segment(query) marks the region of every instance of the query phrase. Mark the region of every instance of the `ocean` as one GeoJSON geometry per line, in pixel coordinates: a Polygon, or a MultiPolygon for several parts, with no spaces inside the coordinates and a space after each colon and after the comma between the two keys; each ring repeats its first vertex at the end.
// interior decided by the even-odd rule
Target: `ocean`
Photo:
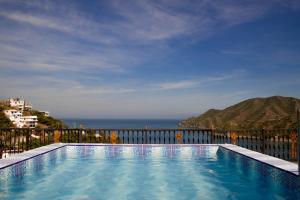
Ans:
{"type": "Polygon", "coordinates": [[[178,128],[178,123],[179,125],[180,120],[168,119],[62,119],[68,126],[70,128],[78,128],[81,126],[84,128],[147,128],[178,128]]]}

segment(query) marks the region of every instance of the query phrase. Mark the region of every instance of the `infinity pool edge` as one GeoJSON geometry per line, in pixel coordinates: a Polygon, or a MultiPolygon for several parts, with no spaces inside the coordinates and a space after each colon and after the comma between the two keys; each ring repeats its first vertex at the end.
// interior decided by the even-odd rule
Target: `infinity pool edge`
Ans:
{"type": "Polygon", "coordinates": [[[0,170],[21,162],[49,152],[67,146],[113,146],[111,145],[120,146],[151,146],[155,147],[166,146],[216,146],[224,148],[231,151],[245,156],[249,158],[268,165],[295,175],[298,175],[298,165],[294,163],[277,158],[257,152],[235,145],[231,144],[112,144],[90,143],[56,143],[34,149],[18,154],[13,155],[8,158],[4,158],[0,160],[0,170]]]}

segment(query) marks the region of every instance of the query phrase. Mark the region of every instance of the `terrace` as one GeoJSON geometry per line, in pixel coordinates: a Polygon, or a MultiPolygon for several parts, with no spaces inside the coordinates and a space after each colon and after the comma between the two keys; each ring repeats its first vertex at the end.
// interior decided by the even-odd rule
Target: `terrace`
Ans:
{"type": "MultiPolygon", "coordinates": [[[[16,129],[0,129],[0,138],[1,151],[0,170],[2,182],[15,181],[12,175],[26,177],[34,182],[48,179],[54,182],[53,177],[60,176],[70,181],[69,170],[75,170],[71,173],[77,173],[75,169],[82,167],[94,174],[90,178],[97,175],[100,179],[94,180],[95,184],[90,185],[90,181],[86,182],[97,193],[95,185],[102,184],[102,179],[113,185],[118,184],[122,191],[130,191],[130,195],[141,195],[134,190],[140,190],[146,186],[158,191],[157,185],[165,183],[175,188],[178,181],[182,181],[183,188],[174,191],[167,187],[164,192],[170,196],[177,197],[175,193],[180,193],[186,198],[204,195],[209,199],[222,199],[222,195],[215,197],[211,189],[203,192],[203,187],[219,187],[231,196],[237,184],[241,186],[241,190],[237,191],[237,198],[244,198],[246,194],[255,197],[261,197],[265,191],[271,200],[276,197],[291,199],[300,198],[299,185],[299,137],[299,126],[298,129],[256,130],[244,130],[230,131],[206,129],[16,129]],[[103,174],[108,170],[112,170],[122,178],[131,177],[127,182],[120,185],[111,175],[107,176],[98,174],[98,170],[103,174]],[[247,189],[248,185],[255,188],[263,182],[264,187],[261,192],[258,188],[251,194],[247,189]],[[59,171],[57,166],[71,165],[68,169],[63,168],[59,171]],[[46,170],[46,176],[41,178],[40,170],[46,170]],[[135,168],[140,171],[133,175],[130,168],[135,168]],[[165,168],[169,169],[163,174],[158,172],[165,168]],[[185,181],[186,177],[181,176],[182,173],[188,175],[188,181],[185,181]],[[193,182],[193,190],[186,187],[193,182]],[[237,176],[238,180],[232,180],[231,176],[237,176]],[[127,184],[134,184],[133,188],[128,188],[127,184]],[[149,183],[143,183],[145,179],[150,179],[149,183]],[[98,165],[105,165],[103,171],[98,165]],[[38,173],[33,177],[27,175],[38,173]],[[132,183],[131,178],[138,182],[132,183]],[[156,170],[159,175],[153,174],[156,170]],[[215,181],[223,183],[218,185],[215,181]],[[48,171],[54,170],[53,174],[48,171]],[[194,165],[198,167],[192,169],[194,165]],[[193,171],[187,171],[186,168],[193,171]]],[[[16,191],[15,185],[1,191],[7,195],[7,200],[22,197],[27,191],[41,195],[39,190],[25,189],[25,185],[32,183],[15,183],[24,189],[16,191]]],[[[76,184],[64,191],[63,197],[79,198],[82,193],[75,195],[73,189],[79,186],[76,184]]],[[[104,199],[112,195],[117,198],[115,190],[105,192],[101,191],[104,199]]],[[[79,173],[75,179],[79,182],[85,179],[85,174],[79,173]]],[[[152,191],[144,191],[146,196],[156,198],[152,191]]],[[[45,199],[57,198],[59,196],[47,195],[45,199]]],[[[43,185],[47,187],[54,187],[53,190],[59,190],[53,186],[43,185]]],[[[35,196],[26,196],[29,200],[35,196]]]]}
{"type": "Polygon", "coordinates": [[[0,191],[2,199],[37,199],[41,197],[45,199],[180,199],[222,199],[226,198],[233,199],[273,199],[277,198],[288,199],[299,199],[300,195],[299,189],[300,185],[297,176],[297,165],[292,163],[230,144],[219,145],[213,144],[119,144],[79,143],[55,143],[28,151],[0,161],[0,191]]]}
{"type": "Polygon", "coordinates": [[[233,144],[251,150],[289,161],[297,161],[297,129],[257,130],[248,130],[228,131],[208,129],[25,129],[12,128],[10,129],[0,129],[0,141],[2,157],[22,152],[42,146],[54,143],[100,143],[123,144],[233,144]]]}

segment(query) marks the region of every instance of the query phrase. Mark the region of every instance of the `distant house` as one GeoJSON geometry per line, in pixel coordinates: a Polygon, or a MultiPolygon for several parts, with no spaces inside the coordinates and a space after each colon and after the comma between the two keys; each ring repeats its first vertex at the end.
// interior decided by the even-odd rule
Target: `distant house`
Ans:
{"type": "Polygon", "coordinates": [[[35,128],[37,126],[37,122],[38,122],[37,116],[24,116],[20,118],[20,125],[24,125],[21,127],[30,128],[35,128]]]}
{"type": "MultiPolygon", "coordinates": [[[[23,99],[17,98],[8,98],[10,99],[6,99],[0,100],[0,105],[3,105],[8,106],[15,109],[12,109],[4,110],[4,113],[14,125],[15,127],[20,128],[34,128],[37,126],[37,122],[38,122],[37,116],[23,116],[23,112],[32,110],[32,106],[27,102],[26,103],[23,99]]],[[[47,114],[49,117],[49,112],[44,111],[46,117],[47,114]]]]}
{"type": "Polygon", "coordinates": [[[25,101],[19,98],[10,98],[9,101],[9,106],[17,108],[21,111],[24,111],[25,103],[25,101]]]}
{"type": "Polygon", "coordinates": [[[13,123],[17,121],[18,119],[19,118],[23,116],[21,111],[16,110],[12,109],[10,110],[4,110],[4,114],[9,118],[12,123],[13,121],[13,123]]]}
{"type": "Polygon", "coordinates": [[[19,110],[23,112],[24,111],[28,111],[32,110],[32,106],[29,103],[22,99],[18,98],[11,98],[7,99],[4,99],[0,101],[0,104],[16,108],[19,110]]]}

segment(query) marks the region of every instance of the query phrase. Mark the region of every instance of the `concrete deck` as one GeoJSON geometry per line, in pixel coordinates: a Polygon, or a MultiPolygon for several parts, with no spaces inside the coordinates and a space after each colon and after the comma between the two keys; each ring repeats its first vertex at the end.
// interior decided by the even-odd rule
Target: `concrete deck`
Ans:
{"type": "Polygon", "coordinates": [[[7,167],[15,164],[32,158],[37,156],[54,150],[60,148],[64,146],[66,146],[66,144],[58,143],[54,144],[52,144],[27,151],[26,151],[22,153],[13,155],[7,158],[0,159],[0,170],[7,167]]]}

